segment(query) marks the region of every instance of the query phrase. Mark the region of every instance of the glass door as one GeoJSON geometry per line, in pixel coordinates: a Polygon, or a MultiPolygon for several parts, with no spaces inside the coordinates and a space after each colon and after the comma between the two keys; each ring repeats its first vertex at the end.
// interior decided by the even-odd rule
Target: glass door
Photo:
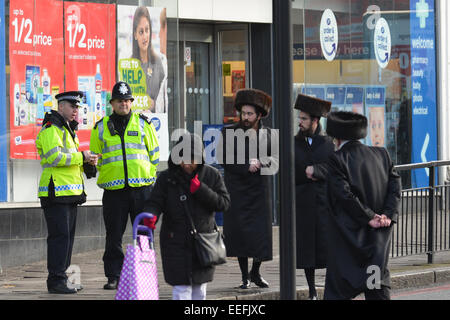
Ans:
{"type": "Polygon", "coordinates": [[[203,124],[209,124],[210,120],[210,44],[201,42],[184,41],[182,47],[184,60],[183,64],[184,78],[184,116],[185,128],[191,132],[194,132],[194,121],[202,121],[203,124]]]}

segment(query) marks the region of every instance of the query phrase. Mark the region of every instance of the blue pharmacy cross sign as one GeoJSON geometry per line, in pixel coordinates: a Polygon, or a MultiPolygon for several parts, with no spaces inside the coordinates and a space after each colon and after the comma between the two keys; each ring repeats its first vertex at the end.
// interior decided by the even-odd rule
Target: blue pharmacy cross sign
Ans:
{"type": "Polygon", "coordinates": [[[416,3],[416,17],[420,19],[420,28],[423,29],[426,27],[426,18],[430,17],[429,16],[429,8],[428,3],[424,0],[420,0],[420,1],[416,3]]]}

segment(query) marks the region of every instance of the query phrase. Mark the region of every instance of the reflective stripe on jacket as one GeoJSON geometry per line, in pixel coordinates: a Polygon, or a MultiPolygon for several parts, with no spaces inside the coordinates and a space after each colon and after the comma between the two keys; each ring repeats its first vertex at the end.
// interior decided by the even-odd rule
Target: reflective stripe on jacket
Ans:
{"type": "Polygon", "coordinates": [[[41,159],[41,165],[43,169],[39,184],[38,197],[48,197],[50,179],[53,180],[56,197],[65,196],[72,196],[81,195],[84,189],[82,173],[83,158],[82,153],[78,151],[79,141],[77,137],[73,138],[67,128],[53,124],[48,126],[44,126],[38,134],[36,140],[36,147],[41,159]]]}
{"type": "Polygon", "coordinates": [[[138,187],[150,185],[154,183],[156,179],[156,169],[159,162],[159,147],[155,127],[144,119],[137,113],[132,113],[123,137],[116,133],[112,135],[108,127],[109,116],[104,118],[98,122],[91,134],[90,149],[94,153],[102,155],[98,162],[99,175],[97,185],[101,188],[108,190],[115,190],[124,188],[126,184],[132,187],[138,187]]]}

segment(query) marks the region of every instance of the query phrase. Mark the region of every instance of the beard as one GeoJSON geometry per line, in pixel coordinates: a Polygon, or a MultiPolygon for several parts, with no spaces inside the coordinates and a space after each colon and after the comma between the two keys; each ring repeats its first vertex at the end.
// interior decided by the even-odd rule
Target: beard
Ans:
{"type": "Polygon", "coordinates": [[[245,131],[246,130],[253,128],[256,124],[258,120],[253,121],[243,120],[241,118],[240,123],[241,127],[243,127],[245,131]]]}
{"type": "Polygon", "coordinates": [[[313,133],[312,127],[308,128],[309,129],[305,129],[299,126],[300,130],[299,131],[300,135],[302,135],[304,137],[311,137],[314,135],[314,131],[313,133]]]}

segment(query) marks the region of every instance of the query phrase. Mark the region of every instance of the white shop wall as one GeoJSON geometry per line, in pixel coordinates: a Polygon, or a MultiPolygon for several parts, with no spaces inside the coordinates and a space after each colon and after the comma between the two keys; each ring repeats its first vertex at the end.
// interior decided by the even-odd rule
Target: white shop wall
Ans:
{"type": "Polygon", "coordinates": [[[174,18],[199,20],[222,21],[246,22],[263,23],[272,23],[272,0],[189,0],[181,0],[177,1],[169,0],[156,0],[152,2],[154,6],[167,8],[167,17],[174,18]]]}
{"type": "MultiPolygon", "coordinates": [[[[13,179],[12,184],[11,196],[9,201],[16,202],[38,202],[38,189],[39,181],[42,170],[39,161],[29,160],[16,160],[11,162],[13,179]]],[[[91,179],[85,179],[85,184],[88,201],[97,201],[101,200],[103,192],[96,184],[97,178],[93,178],[91,179]]]]}

